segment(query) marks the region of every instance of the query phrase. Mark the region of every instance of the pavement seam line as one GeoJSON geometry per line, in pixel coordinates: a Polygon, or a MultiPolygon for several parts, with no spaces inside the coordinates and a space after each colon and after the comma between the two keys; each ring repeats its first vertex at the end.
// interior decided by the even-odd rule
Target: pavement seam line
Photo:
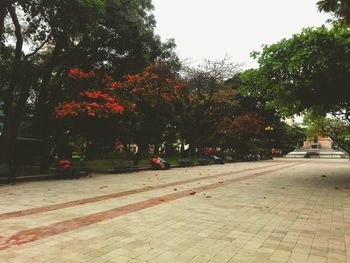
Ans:
{"type": "Polygon", "coordinates": [[[119,192],[86,198],[71,201],[57,204],[40,207],[32,208],[4,213],[0,215],[0,221],[8,219],[15,218],[47,212],[78,206],[117,198],[131,195],[165,188],[194,182],[199,182],[203,180],[215,178],[222,176],[228,176],[233,175],[237,173],[248,172],[265,168],[284,165],[286,163],[280,164],[268,165],[262,167],[256,168],[251,168],[239,171],[233,172],[229,172],[207,176],[205,176],[198,178],[194,178],[186,180],[182,180],[170,183],[163,184],[152,186],[148,186],[140,188],[119,192]]]}
{"type": "Polygon", "coordinates": [[[8,249],[12,247],[36,241],[45,238],[71,231],[87,226],[112,219],[128,214],[152,207],[182,198],[191,196],[194,193],[199,193],[207,190],[211,190],[237,182],[255,178],[269,173],[279,171],[306,163],[304,162],[298,162],[281,167],[244,176],[224,181],[179,192],[149,199],[109,210],[88,215],[52,224],[47,226],[39,227],[21,231],[7,238],[0,238],[0,251],[8,249]]]}

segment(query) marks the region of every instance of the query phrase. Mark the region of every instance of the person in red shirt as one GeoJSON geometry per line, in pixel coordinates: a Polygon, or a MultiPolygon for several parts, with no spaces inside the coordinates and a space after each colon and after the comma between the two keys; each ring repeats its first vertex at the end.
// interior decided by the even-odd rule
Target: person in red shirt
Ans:
{"type": "Polygon", "coordinates": [[[155,156],[154,156],[151,161],[152,166],[155,168],[164,169],[168,169],[170,168],[170,164],[167,162],[162,158],[155,156]]]}

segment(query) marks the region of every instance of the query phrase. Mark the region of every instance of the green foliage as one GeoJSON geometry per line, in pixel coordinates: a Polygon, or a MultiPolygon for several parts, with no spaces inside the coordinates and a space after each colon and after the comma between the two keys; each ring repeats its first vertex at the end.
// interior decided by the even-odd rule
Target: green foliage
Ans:
{"type": "Polygon", "coordinates": [[[346,22],[348,24],[350,24],[350,2],[347,0],[322,0],[317,2],[318,7],[320,11],[329,12],[331,12],[336,16],[340,18],[346,22]]]}
{"type": "Polygon", "coordinates": [[[104,12],[105,0],[80,0],[82,5],[82,6],[91,8],[96,9],[100,12],[102,13],[104,12]]]}
{"type": "MultiPolygon", "coordinates": [[[[174,143],[189,144],[192,152],[204,146],[220,146],[226,150],[244,148],[248,151],[253,144],[267,148],[272,147],[279,148],[282,142],[281,138],[286,132],[276,111],[265,109],[265,98],[256,98],[239,94],[238,87],[240,80],[240,65],[230,62],[227,57],[220,61],[207,61],[199,68],[186,68],[185,72],[181,72],[181,64],[174,50],[176,46],[173,39],[163,43],[154,32],[155,20],[152,14],[153,7],[151,0],[36,0],[30,1],[18,0],[15,5],[21,25],[19,29],[30,51],[19,53],[19,64],[12,94],[13,102],[7,104],[12,111],[5,128],[11,136],[24,135],[44,139],[46,143],[43,151],[49,161],[54,155],[55,149],[68,144],[90,148],[94,152],[101,148],[105,153],[114,149],[117,141],[125,145],[137,142],[141,153],[146,152],[149,144],[175,149],[174,143]],[[66,112],[76,113],[68,108],[78,103],[85,114],[78,119],[70,118],[57,120],[54,115],[56,106],[66,101],[66,112]],[[120,114],[104,118],[102,112],[112,96],[120,99],[122,108],[129,109],[120,114]],[[68,77],[73,72],[79,80],[85,73],[89,76],[98,76],[98,81],[92,82],[81,81],[78,88],[68,77]],[[227,119],[234,126],[227,125],[225,132],[232,128],[230,135],[223,133],[217,136],[227,119]],[[265,123],[275,128],[275,132],[267,135],[263,131],[265,123]],[[99,114],[92,113],[91,107],[99,107],[99,114]],[[156,65],[151,72],[144,71],[151,64],[156,65]],[[116,80],[109,88],[105,79],[116,80]],[[135,103],[137,107],[130,107],[135,103]]],[[[2,56],[0,62],[2,90],[0,94],[10,86],[11,74],[14,63],[14,47],[9,44],[17,39],[12,29],[5,34],[7,38],[1,47],[2,56]]],[[[6,155],[8,150],[0,146],[0,152],[6,155]]],[[[6,26],[14,27],[9,19],[6,26]]],[[[113,103],[115,111],[118,105],[113,103]]]]}
{"type": "MultiPolygon", "coordinates": [[[[22,35],[26,44],[26,50],[19,50],[19,60],[14,64],[14,51],[13,44],[16,40],[13,29],[3,34],[3,28],[13,28],[14,22],[7,18],[5,26],[1,28],[1,55],[0,60],[1,80],[0,100],[3,100],[4,91],[9,90],[8,102],[4,107],[12,114],[6,114],[4,131],[13,137],[21,135],[44,139],[48,142],[45,146],[48,153],[52,152],[52,147],[62,142],[63,128],[54,117],[54,109],[58,102],[64,101],[71,97],[74,91],[65,85],[68,68],[79,68],[87,71],[94,69],[111,75],[116,79],[120,79],[126,74],[139,72],[159,58],[166,59],[169,54],[175,59],[173,51],[174,43],[161,43],[160,38],[154,33],[155,21],[152,11],[153,7],[150,0],[35,0],[31,1],[17,0],[14,6],[18,15],[20,24],[17,28],[22,35]],[[9,87],[14,65],[18,68],[11,89],[9,87]]],[[[15,148],[14,144],[5,147],[1,144],[10,140],[1,135],[0,140],[0,157],[8,156],[6,147],[15,148]]]]}
{"type": "Polygon", "coordinates": [[[277,108],[283,113],[287,115],[299,114],[306,109],[312,109],[321,113],[336,112],[343,108],[348,109],[349,105],[350,90],[348,86],[350,82],[350,29],[340,25],[335,25],[331,30],[323,26],[315,29],[311,28],[305,29],[299,34],[295,35],[289,39],[284,39],[275,44],[264,47],[261,53],[255,54],[258,59],[259,64],[259,68],[246,71],[243,75],[243,89],[247,92],[268,99],[270,107],[277,108]]]}
{"type": "Polygon", "coordinates": [[[309,112],[304,119],[304,124],[307,128],[306,133],[309,138],[315,138],[319,135],[327,136],[331,138],[335,144],[337,146],[341,148],[350,154],[350,126],[348,122],[338,118],[329,116],[327,117],[313,114],[309,112]]]}
{"type": "Polygon", "coordinates": [[[311,113],[313,112],[307,112],[305,115],[303,120],[303,124],[306,128],[305,133],[307,137],[311,139],[313,138],[317,138],[318,135],[326,135],[324,134],[323,133],[323,124],[326,118],[324,116],[320,116],[313,114],[311,113]]]}
{"type": "Polygon", "coordinates": [[[288,153],[296,148],[303,146],[303,143],[306,138],[305,128],[302,128],[296,125],[290,126],[285,124],[280,128],[282,128],[282,132],[280,133],[279,142],[284,153],[288,153]]]}
{"type": "Polygon", "coordinates": [[[275,108],[286,117],[307,112],[305,120],[308,127],[306,131],[307,136],[311,138],[321,134],[331,137],[335,142],[346,150],[348,147],[342,138],[348,133],[350,118],[350,91],[349,87],[350,79],[350,29],[340,23],[335,23],[331,29],[324,26],[317,28],[308,28],[288,39],[284,39],[277,43],[264,47],[261,53],[255,52],[251,55],[259,61],[259,68],[248,70],[242,74],[243,83],[242,88],[245,93],[266,99],[268,108],[275,108]],[[328,113],[333,118],[325,118],[328,113]]]}

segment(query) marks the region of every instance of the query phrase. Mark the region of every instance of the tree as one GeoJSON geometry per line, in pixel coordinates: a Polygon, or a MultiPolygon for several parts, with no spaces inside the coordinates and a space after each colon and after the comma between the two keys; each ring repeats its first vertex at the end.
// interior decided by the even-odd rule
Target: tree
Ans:
{"type": "MultiPolygon", "coordinates": [[[[21,64],[22,60],[22,50],[24,41],[22,33],[22,29],[17,14],[15,6],[10,3],[12,2],[2,3],[7,5],[7,9],[10,15],[14,28],[14,32],[16,44],[13,50],[13,57],[7,53],[11,49],[7,49],[1,46],[0,47],[2,51],[6,51],[7,58],[12,63],[10,67],[2,67],[2,69],[7,69],[7,73],[8,79],[3,79],[2,84],[7,86],[6,90],[2,87],[0,95],[4,105],[4,127],[0,139],[0,159],[7,161],[9,164],[11,170],[13,170],[14,163],[13,162],[15,148],[14,148],[16,136],[16,132],[19,127],[19,117],[22,112],[22,108],[15,108],[14,105],[17,102],[23,103],[26,99],[26,95],[28,90],[28,85],[23,85],[19,92],[17,91],[17,87],[20,82],[16,74],[21,74],[23,65],[21,64]],[[17,101],[14,93],[18,92],[17,101]]],[[[2,30],[4,25],[1,25],[0,24],[2,30]]],[[[1,19],[0,23],[3,23],[1,19]]],[[[2,19],[5,17],[0,17],[2,19]]],[[[3,33],[3,29],[1,33],[3,33]]]]}
{"type": "MultiPolygon", "coordinates": [[[[6,19],[5,27],[16,30],[9,30],[2,39],[0,65],[4,65],[1,69],[1,88],[0,99],[4,101],[5,117],[5,123],[4,130],[0,138],[0,161],[11,162],[14,158],[14,141],[20,132],[19,128],[24,118],[28,121],[26,132],[30,136],[46,140],[47,152],[50,152],[55,135],[54,124],[56,120],[54,116],[55,105],[70,96],[70,91],[64,84],[67,78],[69,68],[81,68],[85,70],[98,69],[108,72],[116,78],[120,78],[127,73],[140,71],[147,65],[163,54],[163,47],[158,36],[154,34],[155,21],[151,12],[153,7],[150,0],[134,0],[130,1],[120,0],[76,0],[72,1],[58,0],[41,0],[27,1],[21,0],[6,6],[7,13],[11,14],[11,20],[6,19]],[[30,49],[31,54],[22,51],[23,41],[30,49]],[[15,39],[16,47],[12,46],[10,39],[15,39]],[[20,19],[16,18],[17,13],[21,14],[20,19]],[[29,108],[32,112],[23,112],[29,108]]],[[[1,8],[6,1],[1,1],[1,8]]],[[[170,50],[168,46],[164,48],[170,50]]]]}
{"type": "Polygon", "coordinates": [[[183,97],[183,102],[181,110],[178,115],[178,125],[181,144],[185,142],[190,145],[191,149],[206,146],[213,146],[218,142],[214,135],[224,118],[231,115],[233,107],[236,105],[235,97],[237,94],[237,87],[233,80],[236,79],[241,69],[241,65],[233,62],[227,56],[220,60],[205,60],[203,64],[196,67],[184,67],[183,72],[183,76],[186,87],[186,96],[183,97]]]}
{"type": "Polygon", "coordinates": [[[61,103],[56,108],[56,117],[63,120],[66,124],[66,129],[72,130],[74,134],[82,136],[87,140],[97,142],[105,141],[114,145],[117,140],[125,144],[136,143],[139,147],[141,155],[150,143],[151,144],[158,146],[164,142],[164,135],[167,129],[172,126],[171,123],[174,116],[174,108],[181,95],[181,91],[184,85],[176,79],[166,63],[158,63],[160,64],[148,66],[142,73],[126,75],[121,82],[112,81],[110,75],[105,75],[101,78],[94,71],[86,72],[76,69],[70,69],[69,76],[73,83],[68,82],[67,85],[74,90],[68,100],[61,103]],[[98,128],[95,126],[98,122],[98,128]]]}
{"type": "Polygon", "coordinates": [[[176,71],[172,70],[172,65],[165,62],[158,62],[160,63],[147,67],[142,73],[131,75],[127,75],[123,82],[124,90],[128,93],[123,95],[135,105],[135,115],[124,121],[123,126],[127,129],[127,133],[131,142],[138,144],[140,151],[139,153],[142,154],[149,144],[154,144],[156,149],[166,141],[165,135],[173,125],[173,120],[175,116],[175,106],[179,103],[184,85],[177,77],[176,71]]]}
{"type": "Polygon", "coordinates": [[[115,146],[116,138],[120,133],[120,116],[126,114],[134,110],[134,106],[130,104],[125,100],[117,97],[116,89],[122,88],[122,83],[113,81],[110,76],[98,71],[85,72],[78,69],[70,69],[68,75],[68,80],[63,84],[71,91],[60,98],[63,100],[56,105],[55,114],[57,119],[55,123],[55,142],[52,146],[52,152],[54,156],[62,145],[76,141],[84,142],[85,145],[100,145],[104,147],[111,147],[115,146]]]}
{"type": "Polygon", "coordinates": [[[243,89],[247,92],[267,99],[271,108],[276,108],[285,115],[299,114],[308,109],[321,114],[331,113],[349,121],[350,107],[350,91],[349,87],[350,79],[350,59],[349,38],[350,30],[342,25],[336,25],[331,30],[323,26],[315,29],[311,28],[305,29],[299,34],[294,35],[291,39],[284,39],[277,43],[269,46],[264,46],[262,53],[254,53],[254,57],[258,58],[259,68],[246,71],[243,75],[243,89]]]}
{"type": "Polygon", "coordinates": [[[333,13],[338,17],[339,17],[344,20],[347,24],[350,24],[350,2],[347,0],[322,0],[317,2],[318,7],[320,11],[328,12],[332,12],[333,13]]]}
{"type": "Polygon", "coordinates": [[[262,52],[252,54],[258,59],[259,68],[246,71],[243,75],[243,83],[242,87],[245,92],[267,99],[269,108],[277,108],[283,115],[288,116],[295,114],[311,113],[315,120],[319,118],[323,120],[320,131],[331,138],[346,150],[346,145],[341,141],[350,125],[350,90],[349,86],[350,80],[350,56],[349,41],[350,29],[339,23],[328,29],[324,26],[315,29],[311,28],[306,29],[289,39],[284,39],[277,43],[269,46],[265,46],[262,52]],[[331,114],[332,118],[325,118],[331,114]]]}
{"type": "Polygon", "coordinates": [[[316,115],[310,112],[304,116],[304,124],[307,128],[306,131],[306,135],[310,138],[316,138],[320,135],[327,136],[332,139],[336,146],[341,148],[350,154],[350,127],[349,123],[345,121],[338,118],[327,116],[329,117],[316,115]]]}
{"type": "Polygon", "coordinates": [[[246,114],[228,117],[222,122],[219,129],[215,131],[215,136],[217,136],[223,140],[223,144],[228,148],[234,149],[238,154],[244,154],[250,151],[249,147],[253,142],[253,140],[259,137],[263,132],[267,124],[265,119],[261,117],[258,113],[254,112],[247,112],[246,114]]]}

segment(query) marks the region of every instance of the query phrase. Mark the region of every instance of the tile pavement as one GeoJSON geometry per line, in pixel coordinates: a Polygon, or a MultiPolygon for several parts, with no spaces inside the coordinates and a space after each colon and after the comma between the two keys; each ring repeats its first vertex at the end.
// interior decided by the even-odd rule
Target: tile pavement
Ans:
{"type": "Polygon", "coordinates": [[[118,175],[96,175],[78,180],[24,183],[13,186],[0,186],[0,262],[97,262],[163,262],[189,263],[201,262],[210,263],[269,262],[350,262],[350,163],[345,160],[291,160],[279,159],[274,161],[230,164],[118,175]]]}

